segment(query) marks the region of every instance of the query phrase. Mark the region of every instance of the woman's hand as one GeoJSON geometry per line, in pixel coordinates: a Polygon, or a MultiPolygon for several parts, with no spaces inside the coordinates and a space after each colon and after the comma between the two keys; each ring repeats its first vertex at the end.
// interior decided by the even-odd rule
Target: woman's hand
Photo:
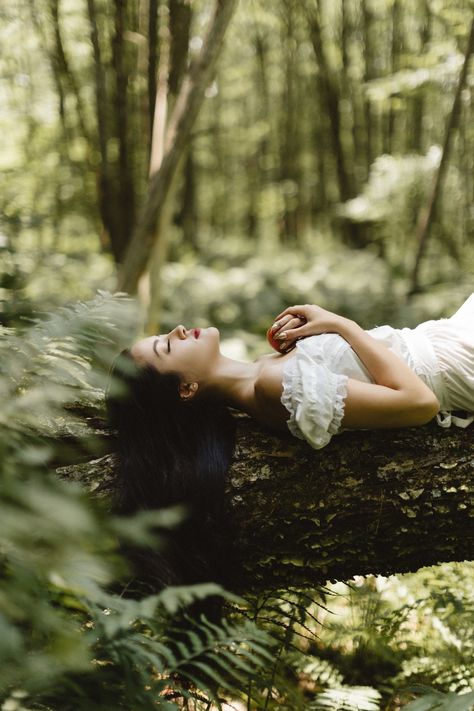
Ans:
{"type": "Polygon", "coordinates": [[[288,351],[295,345],[296,341],[302,338],[327,332],[338,332],[338,327],[346,319],[316,305],[306,304],[292,306],[287,308],[277,316],[271,330],[272,338],[281,342],[280,351],[288,351]]]}

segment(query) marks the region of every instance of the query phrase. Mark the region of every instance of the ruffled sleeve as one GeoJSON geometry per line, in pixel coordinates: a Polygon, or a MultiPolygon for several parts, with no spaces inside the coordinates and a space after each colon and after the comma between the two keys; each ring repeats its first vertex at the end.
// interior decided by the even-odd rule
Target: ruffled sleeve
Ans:
{"type": "Polygon", "coordinates": [[[281,401],[290,414],[287,425],[291,433],[301,439],[305,439],[314,449],[319,449],[327,445],[335,433],[340,432],[347,392],[347,384],[348,376],[332,372],[324,363],[314,358],[302,348],[298,348],[293,358],[289,359],[285,365],[282,379],[283,389],[281,401]]]}

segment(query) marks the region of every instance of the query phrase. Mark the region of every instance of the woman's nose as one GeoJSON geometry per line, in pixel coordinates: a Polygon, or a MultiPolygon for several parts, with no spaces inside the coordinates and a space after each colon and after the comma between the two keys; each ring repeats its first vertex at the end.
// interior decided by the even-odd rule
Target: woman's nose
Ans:
{"type": "Polygon", "coordinates": [[[179,338],[184,339],[186,338],[186,331],[185,327],[181,324],[179,325],[178,325],[173,329],[172,334],[176,334],[179,338]]]}

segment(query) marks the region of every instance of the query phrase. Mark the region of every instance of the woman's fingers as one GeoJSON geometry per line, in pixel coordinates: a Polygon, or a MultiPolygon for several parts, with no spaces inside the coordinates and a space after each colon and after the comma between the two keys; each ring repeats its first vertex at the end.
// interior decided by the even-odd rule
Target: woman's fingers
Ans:
{"type": "Polygon", "coordinates": [[[305,324],[291,328],[283,329],[280,333],[274,336],[277,339],[281,342],[280,350],[284,350],[288,348],[293,342],[305,337],[306,336],[311,334],[306,327],[306,324],[305,324]]]}
{"type": "Polygon", "coordinates": [[[283,311],[276,317],[275,322],[281,320],[285,315],[289,314],[293,316],[300,316],[298,317],[304,316],[305,305],[293,305],[295,306],[288,307],[283,311]]]}
{"type": "Polygon", "coordinates": [[[281,329],[286,328],[290,328],[299,323],[299,319],[291,315],[286,315],[279,319],[274,322],[272,329],[275,332],[281,329]]]}
{"type": "Polygon", "coordinates": [[[308,334],[305,329],[305,325],[302,326],[294,328],[289,329],[285,329],[275,336],[276,339],[284,341],[288,341],[302,337],[308,334]]]}
{"type": "Polygon", "coordinates": [[[272,333],[275,334],[280,330],[283,330],[289,328],[293,328],[298,326],[305,322],[304,316],[298,315],[286,314],[279,318],[275,319],[275,320],[272,326],[272,333]]]}
{"type": "Polygon", "coordinates": [[[300,311],[304,311],[305,307],[300,305],[296,305],[287,308],[277,316],[271,328],[271,332],[272,338],[280,342],[279,351],[287,351],[295,345],[295,341],[301,338],[306,334],[300,330],[306,323],[306,316],[300,311]]]}
{"type": "Polygon", "coordinates": [[[288,332],[298,328],[305,322],[298,318],[294,317],[290,317],[287,319],[284,318],[277,322],[276,328],[272,328],[272,337],[277,340],[284,341],[288,332]]]}

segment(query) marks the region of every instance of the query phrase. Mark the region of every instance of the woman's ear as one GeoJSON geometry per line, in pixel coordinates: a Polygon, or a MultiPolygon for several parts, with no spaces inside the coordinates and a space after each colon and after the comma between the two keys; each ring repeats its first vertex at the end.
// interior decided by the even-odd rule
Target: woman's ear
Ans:
{"type": "Polygon", "coordinates": [[[199,386],[197,382],[190,383],[180,383],[178,392],[181,400],[185,402],[191,400],[196,394],[198,390],[199,386]]]}

